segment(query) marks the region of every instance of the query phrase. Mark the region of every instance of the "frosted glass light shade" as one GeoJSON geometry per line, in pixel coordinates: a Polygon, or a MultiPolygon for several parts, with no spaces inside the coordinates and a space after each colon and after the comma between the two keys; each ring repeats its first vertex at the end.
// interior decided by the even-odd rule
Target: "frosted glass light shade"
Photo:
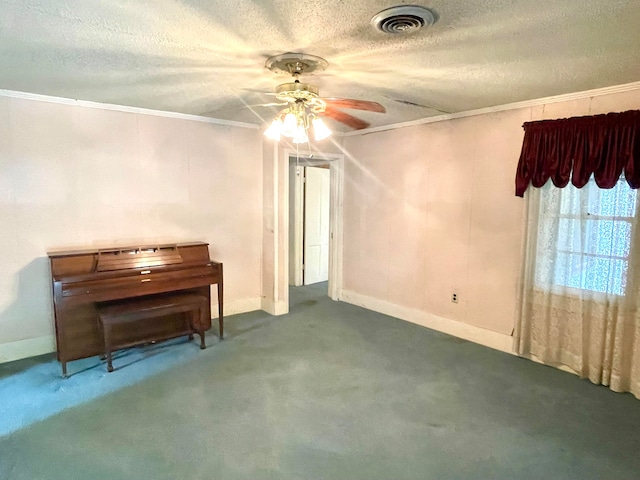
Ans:
{"type": "Polygon", "coordinates": [[[293,113],[286,114],[280,131],[281,135],[289,137],[293,137],[297,131],[297,127],[298,123],[297,118],[293,113]]]}
{"type": "Polygon", "coordinates": [[[314,132],[314,137],[316,141],[320,141],[328,137],[332,134],[331,130],[327,127],[323,120],[319,118],[314,118],[312,121],[314,132]]]}
{"type": "Polygon", "coordinates": [[[269,138],[276,141],[280,140],[282,124],[282,120],[279,118],[275,118],[269,127],[265,130],[264,135],[269,138]]]}
{"type": "Polygon", "coordinates": [[[303,125],[299,124],[293,137],[292,142],[295,144],[303,143],[307,143],[309,141],[308,136],[306,130],[303,125]]]}

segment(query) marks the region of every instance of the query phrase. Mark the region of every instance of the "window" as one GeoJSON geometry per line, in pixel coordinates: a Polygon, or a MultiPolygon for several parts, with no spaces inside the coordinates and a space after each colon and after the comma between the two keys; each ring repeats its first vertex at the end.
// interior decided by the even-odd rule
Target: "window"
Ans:
{"type": "Polygon", "coordinates": [[[600,189],[592,179],[580,190],[570,184],[564,188],[557,188],[549,181],[541,190],[540,214],[537,247],[537,264],[535,282],[537,286],[566,287],[618,295],[624,295],[627,279],[628,264],[637,204],[637,192],[629,187],[622,176],[613,189],[600,189]]]}

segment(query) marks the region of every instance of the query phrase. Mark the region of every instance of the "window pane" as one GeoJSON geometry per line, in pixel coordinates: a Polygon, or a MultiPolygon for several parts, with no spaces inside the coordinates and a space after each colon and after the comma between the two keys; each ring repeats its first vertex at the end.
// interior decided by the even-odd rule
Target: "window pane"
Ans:
{"type": "Polygon", "coordinates": [[[621,179],[613,189],[599,189],[592,179],[585,187],[589,190],[587,210],[588,214],[602,216],[633,217],[635,213],[637,196],[635,191],[630,188],[625,180],[621,179]]]}
{"type": "Polygon", "coordinates": [[[625,221],[603,220],[588,220],[585,222],[586,232],[586,239],[583,252],[591,254],[613,256],[626,258],[629,254],[631,238],[631,224],[625,221]]]}
{"type": "MultiPolygon", "coordinates": [[[[579,254],[565,253],[559,253],[555,262],[553,284],[573,288],[619,295],[623,295],[626,285],[628,264],[626,260],[583,256],[579,254]]],[[[536,280],[544,280],[536,276],[536,280]]]]}
{"type": "Polygon", "coordinates": [[[587,263],[583,283],[581,288],[600,292],[604,292],[623,296],[626,283],[627,262],[625,260],[611,259],[599,257],[587,257],[587,263]]]}
{"type": "Polygon", "coordinates": [[[580,231],[581,222],[577,219],[560,218],[559,220],[556,246],[558,250],[573,252],[583,252],[583,237],[580,231]]]}
{"type": "Polygon", "coordinates": [[[582,274],[583,268],[581,254],[558,253],[555,264],[553,284],[579,289],[582,289],[582,274]]]}
{"type": "Polygon", "coordinates": [[[582,252],[595,255],[622,257],[628,257],[631,238],[631,224],[626,221],[602,220],[594,220],[590,219],[583,221],[579,219],[559,218],[558,223],[557,239],[555,243],[557,250],[577,253],[582,252]],[[581,227],[585,229],[581,233],[581,227]]]}

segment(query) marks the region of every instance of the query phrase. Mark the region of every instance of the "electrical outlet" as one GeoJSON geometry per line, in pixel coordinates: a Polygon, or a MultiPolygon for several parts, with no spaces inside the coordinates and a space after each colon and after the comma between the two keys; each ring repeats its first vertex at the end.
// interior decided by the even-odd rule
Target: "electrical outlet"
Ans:
{"type": "Polygon", "coordinates": [[[451,299],[452,302],[454,303],[458,303],[458,295],[455,293],[453,293],[451,299]]]}

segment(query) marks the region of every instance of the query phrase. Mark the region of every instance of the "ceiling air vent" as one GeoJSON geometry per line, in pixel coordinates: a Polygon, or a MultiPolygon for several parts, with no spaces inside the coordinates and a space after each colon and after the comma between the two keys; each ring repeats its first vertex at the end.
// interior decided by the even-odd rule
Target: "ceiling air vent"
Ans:
{"type": "Polygon", "coordinates": [[[437,19],[435,13],[425,7],[413,5],[401,5],[386,9],[378,13],[372,18],[371,23],[376,29],[382,32],[390,34],[408,34],[419,30],[425,26],[429,26],[435,23],[437,19]]]}

